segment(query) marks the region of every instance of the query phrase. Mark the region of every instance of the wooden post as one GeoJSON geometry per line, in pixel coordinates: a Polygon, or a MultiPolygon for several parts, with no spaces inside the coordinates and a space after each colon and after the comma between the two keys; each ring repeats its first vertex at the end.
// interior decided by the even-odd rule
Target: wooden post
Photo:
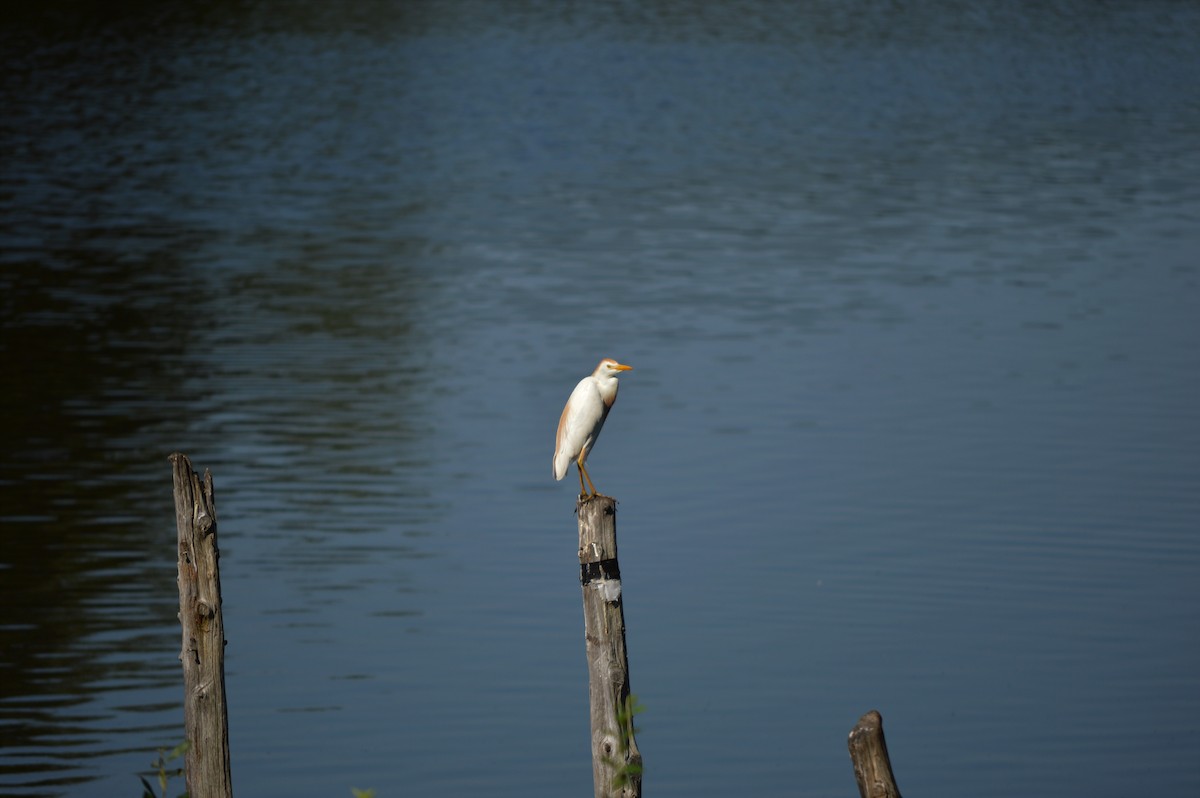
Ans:
{"type": "Polygon", "coordinates": [[[212,476],[207,470],[201,482],[185,454],[175,453],[170,456],[173,471],[178,540],[178,582],[182,636],[181,659],[184,673],[186,739],[189,745],[185,756],[187,794],[192,798],[231,798],[232,792],[223,660],[225,641],[224,637],[218,562],[217,529],[212,476]]]}
{"type": "Polygon", "coordinates": [[[615,530],[615,500],[605,496],[596,496],[578,503],[579,550],[589,682],[594,791],[596,798],[641,798],[641,760],[634,736],[621,592],[621,584],[615,530]]]}
{"type": "Polygon", "coordinates": [[[880,712],[872,710],[861,717],[849,734],[848,745],[861,798],[902,798],[893,776],[885,740],[880,712]]]}

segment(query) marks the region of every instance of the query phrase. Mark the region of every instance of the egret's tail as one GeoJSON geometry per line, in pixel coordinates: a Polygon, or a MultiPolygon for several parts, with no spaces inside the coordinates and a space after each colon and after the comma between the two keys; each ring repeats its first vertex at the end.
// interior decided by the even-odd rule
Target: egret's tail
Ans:
{"type": "Polygon", "coordinates": [[[561,481],[565,477],[572,459],[566,455],[557,455],[552,459],[553,475],[557,481],[561,481]]]}

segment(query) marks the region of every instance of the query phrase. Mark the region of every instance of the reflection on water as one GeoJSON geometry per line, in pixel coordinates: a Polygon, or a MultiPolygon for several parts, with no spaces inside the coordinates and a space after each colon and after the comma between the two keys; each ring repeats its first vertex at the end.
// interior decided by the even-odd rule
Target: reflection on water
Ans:
{"type": "MultiPolygon", "coordinates": [[[[153,436],[180,427],[171,418],[173,365],[180,361],[183,339],[168,327],[172,303],[141,257],[124,262],[81,241],[75,247],[44,256],[5,249],[3,333],[0,343],[7,388],[0,395],[0,433],[4,441],[0,472],[3,489],[4,569],[0,597],[11,612],[0,631],[5,757],[4,771],[48,788],[88,779],[85,763],[153,737],[177,733],[178,686],[174,674],[156,662],[154,654],[179,646],[175,612],[169,602],[174,580],[159,536],[168,516],[147,470],[137,462],[154,455],[153,436]]],[[[178,260],[163,252],[155,259],[163,271],[179,271],[178,260]]]]}
{"type": "Polygon", "coordinates": [[[751,773],[758,794],[844,794],[852,784],[842,742],[854,718],[879,707],[905,791],[1030,794],[1194,792],[1196,642],[1200,549],[1193,533],[1200,471],[1196,331],[1200,14],[1177,4],[1011,6],[740,2],[716,5],[432,4],[251,2],[183,9],[133,4],[114,17],[71,2],[9,15],[1,31],[4,173],[0,199],[0,437],[0,601],[0,793],[19,795],[128,794],[155,751],[182,734],[169,452],[180,449],[215,474],[222,541],[234,779],[241,791],[337,794],[352,785],[444,795],[586,791],[589,779],[569,492],[548,478],[553,422],[570,386],[605,354],[636,365],[589,470],[619,498],[633,684],[647,706],[647,784],[669,795],[733,794],[751,773]]]}

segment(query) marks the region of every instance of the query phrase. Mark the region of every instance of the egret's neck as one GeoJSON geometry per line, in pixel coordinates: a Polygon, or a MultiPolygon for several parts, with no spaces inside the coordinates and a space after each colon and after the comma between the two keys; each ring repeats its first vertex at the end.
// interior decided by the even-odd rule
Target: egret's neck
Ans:
{"type": "Polygon", "coordinates": [[[612,375],[602,375],[596,377],[596,383],[601,397],[605,404],[611,406],[616,396],[619,386],[618,379],[612,375]]]}

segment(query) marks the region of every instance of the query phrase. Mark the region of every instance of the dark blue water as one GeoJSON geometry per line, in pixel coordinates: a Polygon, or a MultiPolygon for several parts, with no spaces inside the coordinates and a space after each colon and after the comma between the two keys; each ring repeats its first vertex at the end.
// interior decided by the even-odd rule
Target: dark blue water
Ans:
{"type": "Polygon", "coordinates": [[[845,736],[863,711],[881,710],[900,787],[909,795],[1162,795],[1199,789],[1200,631],[1200,12],[1182,3],[721,4],[256,3],[128,4],[120,13],[64,2],[3,17],[0,200],[0,596],[0,792],[9,795],[133,796],[151,759],[183,738],[170,451],[214,472],[221,535],[233,778],[239,794],[337,795],[372,786],[382,795],[588,795],[591,782],[572,482],[549,476],[554,426],[570,388],[605,355],[634,365],[588,467],[600,491],[616,496],[632,684],[646,708],[640,735],[647,795],[854,795],[845,736]]]}

